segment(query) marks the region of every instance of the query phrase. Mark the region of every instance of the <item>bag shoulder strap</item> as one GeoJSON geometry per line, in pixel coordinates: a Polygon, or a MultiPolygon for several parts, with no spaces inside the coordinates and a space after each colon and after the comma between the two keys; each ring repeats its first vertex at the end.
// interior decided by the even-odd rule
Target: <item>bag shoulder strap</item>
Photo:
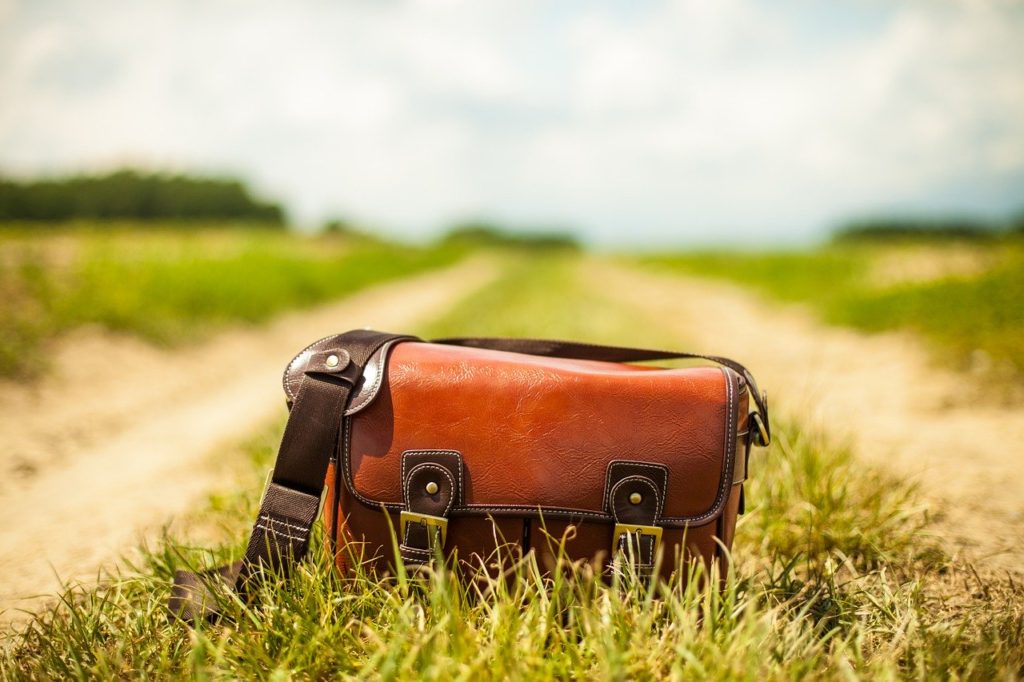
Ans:
{"type": "Polygon", "coordinates": [[[276,461],[269,479],[243,560],[201,574],[177,570],[168,607],[173,615],[188,622],[217,616],[215,587],[227,586],[244,594],[249,579],[261,568],[269,568],[287,576],[292,566],[307,554],[310,535],[317,516],[329,461],[335,451],[347,403],[368,359],[384,344],[397,340],[418,340],[414,337],[364,330],[358,330],[323,339],[302,352],[309,355],[299,390],[293,402],[276,461]]]}
{"type": "Polygon", "coordinates": [[[432,343],[496,350],[541,356],[611,362],[634,362],[675,359],[699,359],[709,361],[730,368],[743,376],[749,387],[750,393],[756,407],[755,418],[757,429],[752,435],[754,445],[765,447],[770,444],[771,436],[767,394],[760,391],[753,375],[744,365],[726,357],[685,352],[647,349],[594,344],[569,341],[496,337],[452,337],[431,340],[432,343]]]}

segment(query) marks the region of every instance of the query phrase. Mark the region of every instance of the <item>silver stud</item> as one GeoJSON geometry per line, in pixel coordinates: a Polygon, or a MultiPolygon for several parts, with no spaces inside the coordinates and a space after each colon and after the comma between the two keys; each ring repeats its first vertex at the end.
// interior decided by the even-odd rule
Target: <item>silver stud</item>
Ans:
{"type": "Polygon", "coordinates": [[[643,500],[642,495],[638,492],[633,492],[629,497],[630,503],[634,505],[639,505],[643,500]]]}
{"type": "Polygon", "coordinates": [[[439,487],[437,483],[433,481],[431,481],[426,484],[425,489],[428,495],[433,495],[439,491],[439,487]]]}
{"type": "Polygon", "coordinates": [[[326,366],[330,368],[334,368],[338,366],[340,361],[339,356],[332,354],[327,357],[325,362],[326,366]]]}

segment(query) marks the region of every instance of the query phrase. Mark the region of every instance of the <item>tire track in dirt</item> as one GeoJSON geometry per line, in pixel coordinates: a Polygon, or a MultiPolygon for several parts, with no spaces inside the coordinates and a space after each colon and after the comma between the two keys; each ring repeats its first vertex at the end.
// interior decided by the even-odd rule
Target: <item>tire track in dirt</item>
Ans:
{"type": "Polygon", "coordinates": [[[837,443],[849,443],[860,458],[885,466],[919,483],[925,496],[939,512],[939,530],[953,545],[950,550],[987,569],[1021,573],[1024,559],[1024,411],[992,397],[989,390],[975,378],[938,366],[920,341],[909,334],[891,333],[868,335],[819,323],[807,310],[770,303],[738,287],[693,277],[656,274],[611,263],[589,261],[580,272],[584,282],[607,296],[645,314],[692,345],[691,350],[729,355],[749,365],[779,411],[835,436],[837,443]]]}
{"type": "Polygon", "coordinates": [[[5,474],[0,489],[0,577],[0,620],[19,619],[19,610],[34,606],[30,597],[55,593],[62,580],[94,579],[100,566],[132,546],[143,535],[185,510],[207,490],[230,482],[218,481],[208,456],[219,446],[240,440],[285,408],[279,377],[288,358],[311,341],[331,333],[366,326],[402,332],[443,311],[496,275],[496,262],[479,257],[450,268],[360,292],[340,302],[284,316],[264,328],[228,332],[199,347],[172,351],[160,350],[133,339],[86,332],[64,341],[55,351],[53,372],[35,385],[0,384],[0,465],[5,474]]]}

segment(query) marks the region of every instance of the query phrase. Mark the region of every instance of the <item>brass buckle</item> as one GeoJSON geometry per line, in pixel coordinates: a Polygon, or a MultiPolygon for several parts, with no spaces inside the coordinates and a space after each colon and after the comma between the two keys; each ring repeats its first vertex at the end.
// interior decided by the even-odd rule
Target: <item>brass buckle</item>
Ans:
{"type": "Polygon", "coordinates": [[[751,412],[750,417],[755,423],[758,429],[758,432],[760,437],[758,445],[762,447],[767,447],[771,442],[771,438],[768,432],[764,421],[759,412],[751,412]]]}
{"type": "MultiPolygon", "coordinates": [[[[441,517],[408,511],[401,511],[400,516],[400,530],[402,541],[406,536],[406,531],[408,524],[413,523],[421,524],[429,528],[434,527],[439,529],[440,533],[440,540],[442,547],[445,543],[448,523],[448,519],[441,517]]],[[[432,550],[435,539],[435,535],[428,532],[428,544],[432,550]]]]}
{"type": "Polygon", "coordinates": [[[619,523],[615,524],[613,538],[613,548],[617,548],[623,536],[629,534],[636,534],[653,537],[654,541],[653,553],[656,554],[660,546],[663,532],[662,528],[658,526],[639,525],[619,523]]]}

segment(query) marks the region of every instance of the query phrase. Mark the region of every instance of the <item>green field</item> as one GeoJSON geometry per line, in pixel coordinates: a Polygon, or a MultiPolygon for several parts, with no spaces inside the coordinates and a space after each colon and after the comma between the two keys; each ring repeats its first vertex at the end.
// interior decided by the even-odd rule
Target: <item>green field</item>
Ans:
{"type": "MultiPolygon", "coordinates": [[[[229,623],[190,631],[168,620],[163,608],[174,566],[216,564],[239,555],[260,494],[261,471],[272,458],[280,425],[229,454],[241,474],[238,488],[215,495],[195,517],[200,525],[221,529],[228,541],[208,553],[171,538],[148,553],[144,561],[102,587],[68,592],[62,605],[36,620],[25,635],[7,641],[2,653],[3,678],[133,677],[324,678],[345,675],[375,679],[674,679],[1012,679],[1024,675],[1024,588],[1012,582],[981,578],[951,561],[921,512],[914,488],[864,464],[785,416],[776,424],[776,444],[752,458],[748,513],[742,517],[734,550],[737,570],[722,592],[703,591],[675,582],[650,591],[600,584],[587,574],[544,580],[527,560],[513,586],[487,579],[456,581],[450,573],[438,570],[428,584],[416,586],[401,575],[387,582],[363,575],[344,581],[333,574],[319,549],[288,586],[270,580],[256,605],[229,604],[229,623]]],[[[515,262],[501,280],[476,294],[419,334],[513,334],[620,342],[640,324],[657,331],[658,325],[578,284],[571,256],[535,256],[515,262]]],[[[653,332],[649,343],[677,347],[686,341],[653,332]]]]}
{"type": "Polygon", "coordinates": [[[0,377],[26,377],[45,371],[45,344],[72,329],[92,324],[108,331],[133,334],[158,344],[176,344],[200,339],[229,325],[263,322],[286,310],[307,307],[341,297],[375,283],[455,262],[467,249],[456,246],[413,247],[342,236],[304,237],[266,229],[214,228],[118,224],[86,225],[70,228],[0,225],[0,324],[0,377]]]}
{"type": "Polygon", "coordinates": [[[938,240],[927,243],[912,241],[897,243],[847,242],[808,251],[762,252],[699,252],[641,257],[641,261],[657,268],[736,282],[783,301],[805,303],[813,307],[825,321],[873,332],[892,329],[909,330],[927,337],[944,353],[944,360],[961,368],[1009,369],[1014,374],[1024,370],[1024,243],[1018,236],[989,241],[938,240]]]}

